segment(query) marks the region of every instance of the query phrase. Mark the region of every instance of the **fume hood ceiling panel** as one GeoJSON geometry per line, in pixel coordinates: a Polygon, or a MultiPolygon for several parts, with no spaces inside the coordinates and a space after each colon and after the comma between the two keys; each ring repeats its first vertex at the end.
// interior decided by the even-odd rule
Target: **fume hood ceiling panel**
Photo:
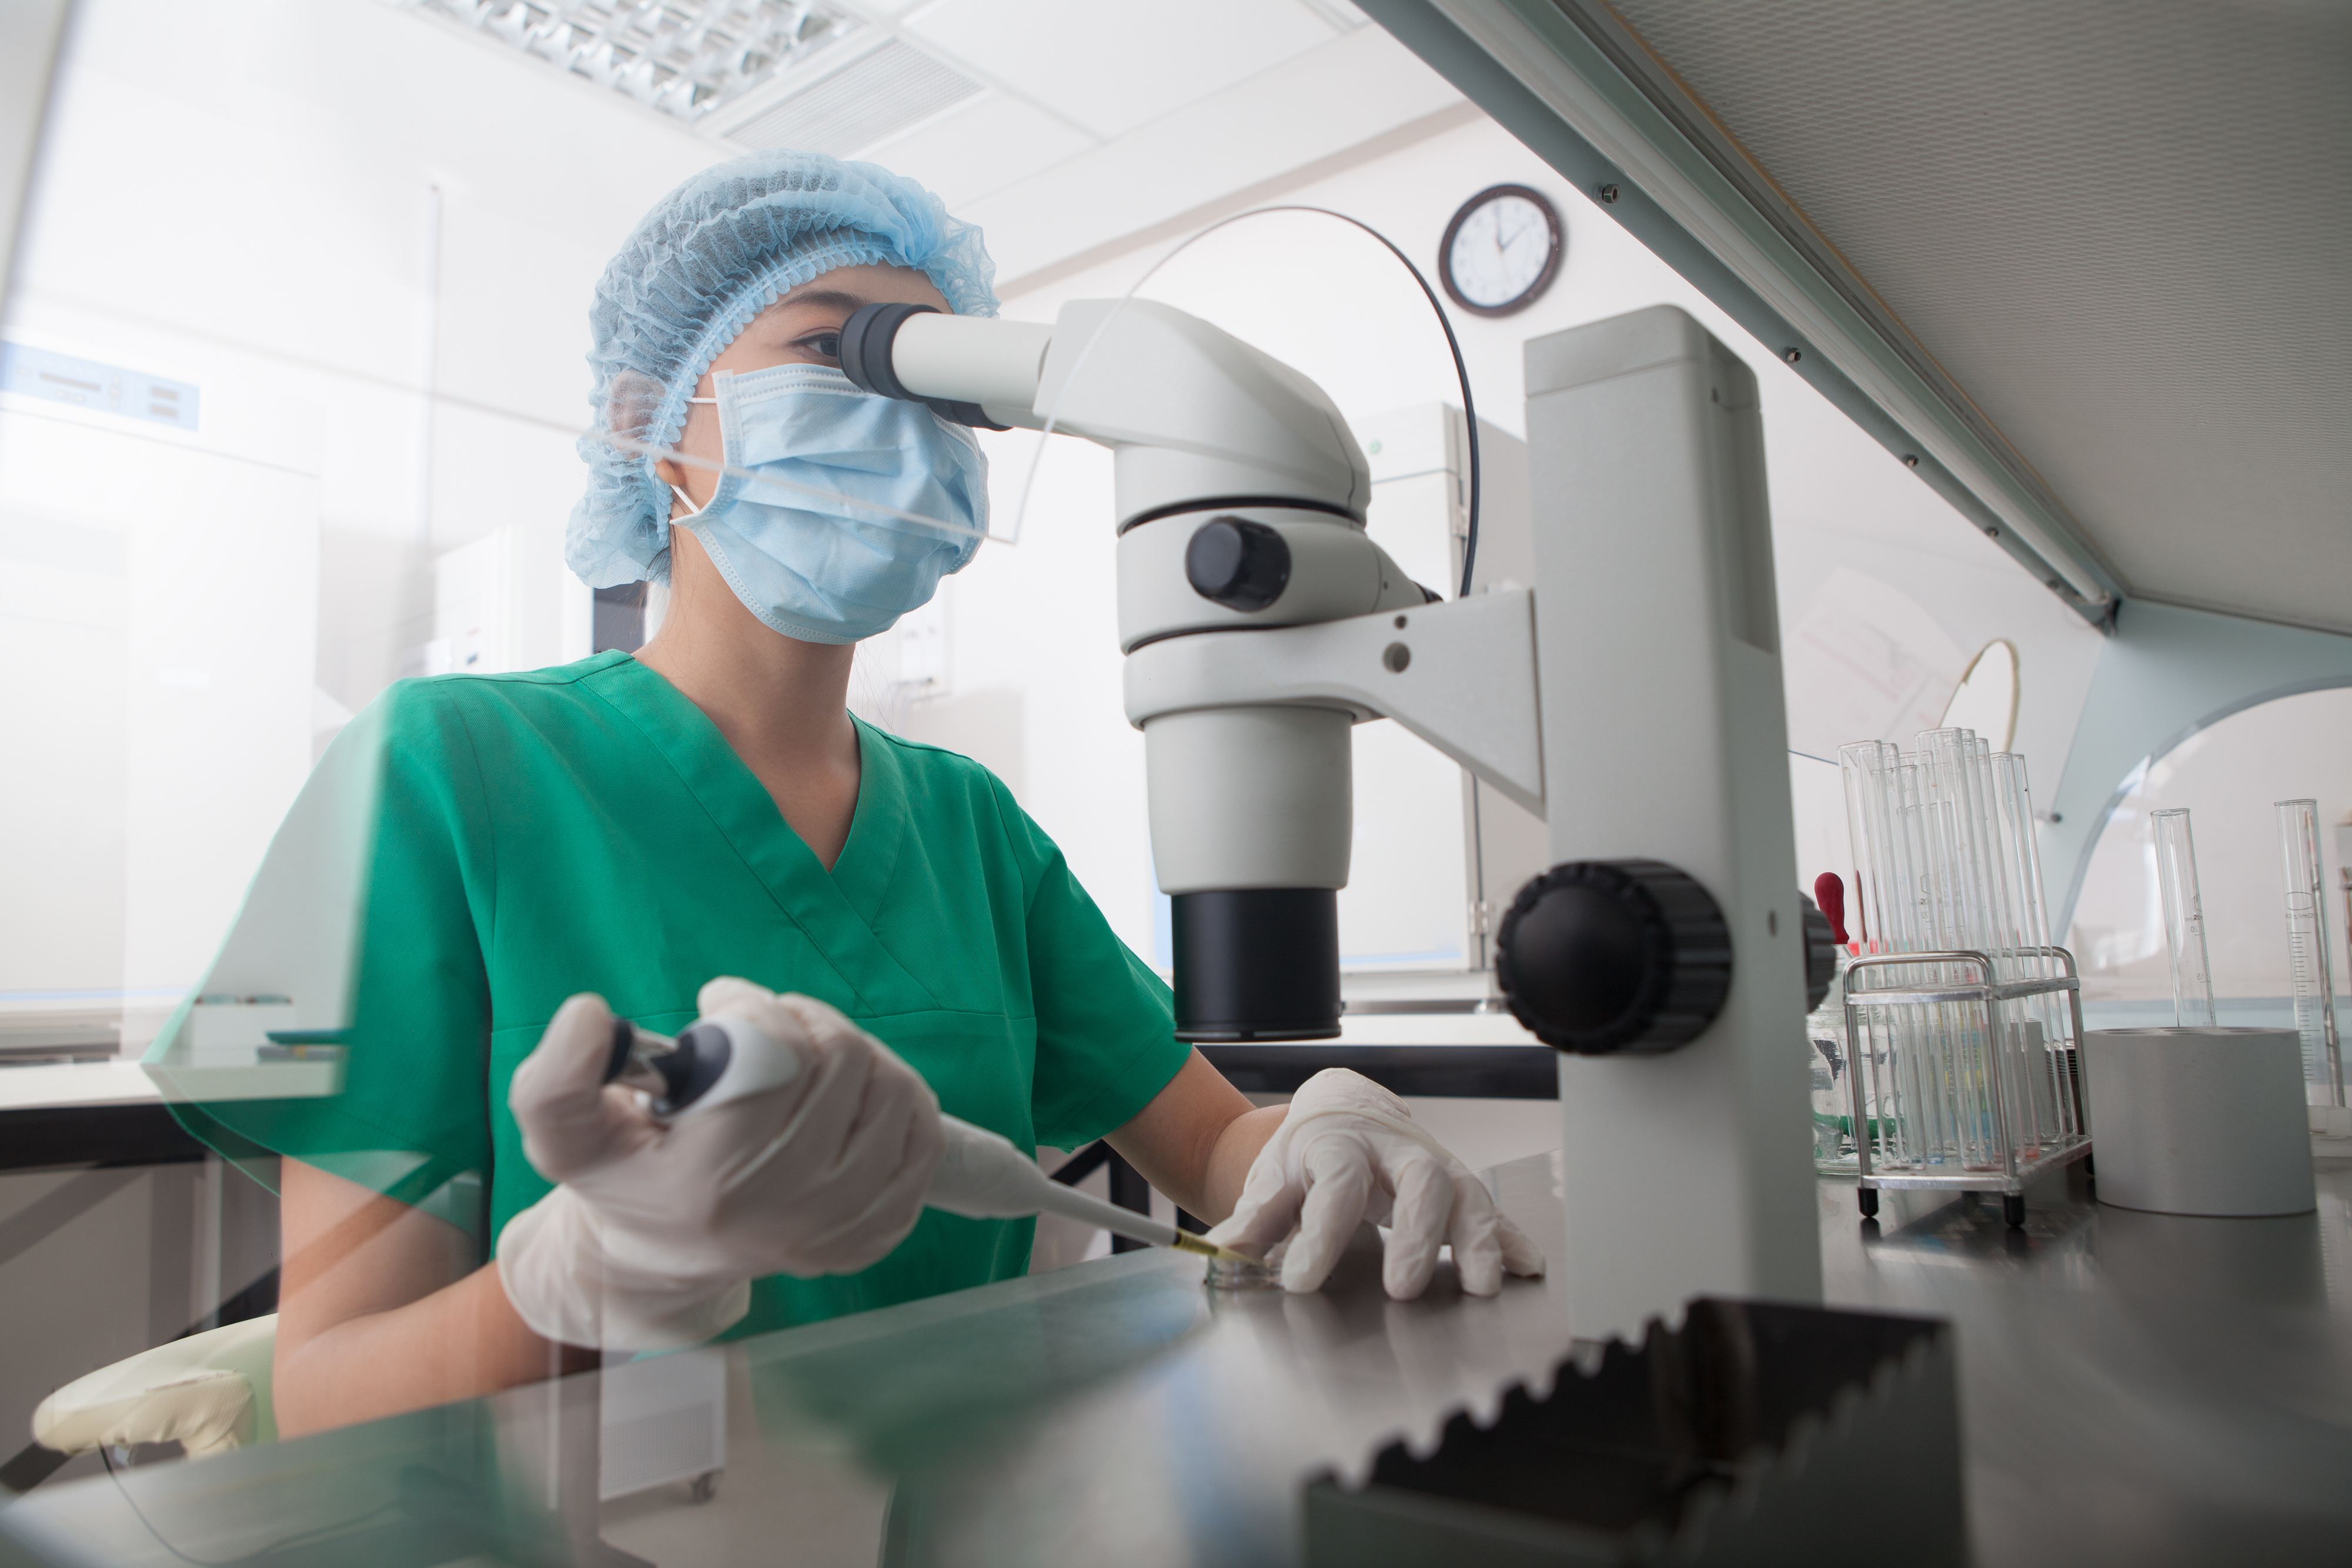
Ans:
{"type": "Polygon", "coordinates": [[[1756,330],[1815,331],[1802,371],[1892,446],[1921,439],[1922,477],[1974,497],[1977,524],[2024,541],[2023,562],[2071,584],[2352,632],[2352,6],[2342,0],[1783,1],[1710,5],[1682,0],[1366,0],[1368,10],[1553,160],[1627,197],[1622,221],[1756,330]]]}
{"type": "Polygon", "coordinates": [[[2048,486],[2133,593],[2352,631],[2352,6],[2256,1],[2077,0],[2050,6],[1979,0],[1895,6],[1879,0],[1784,0],[1769,6],[1616,0],[1616,14],[1856,274],[2048,486]]]}

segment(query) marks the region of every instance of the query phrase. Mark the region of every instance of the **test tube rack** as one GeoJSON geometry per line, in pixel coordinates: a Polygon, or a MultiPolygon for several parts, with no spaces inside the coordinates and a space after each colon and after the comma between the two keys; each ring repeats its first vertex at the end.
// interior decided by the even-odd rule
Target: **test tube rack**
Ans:
{"type": "Polygon", "coordinates": [[[2017,958],[2057,964],[2062,973],[2000,980],[1991,955],[1969,949],[1912,952],[1853,958],[1845,970],[1844,1022],[1859,1206],[1865,1218],[1877,1215],[1881,1189],[1942,1189],[1999,1192],[2008,1225],[2023,1224],[2025,1187],[2037,1178],[2090,1155],[2082,1073],[2084,1028],[2079,978],[2073,955],[2062,946],[2011,949],[2017,958]],[[2061,995],[2066,998],[2072,1038],[2046,1041],[2032,1001],[2061,995]]]}

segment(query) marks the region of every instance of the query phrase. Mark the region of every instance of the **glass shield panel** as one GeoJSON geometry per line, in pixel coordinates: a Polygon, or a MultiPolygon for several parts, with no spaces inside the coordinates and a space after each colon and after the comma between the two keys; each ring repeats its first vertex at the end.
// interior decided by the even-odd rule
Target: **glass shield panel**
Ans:
{"type": "MultiPolygon", "coordinates": [[[[665,426],[639,406],[643,380],[597,402],[588,313],[610,257],[664,194],[721,161],[797,138],[743,130],[783,97],[784,77],[883,42],[860,15],[797,0],[606,7],[249,1],[215,15],[95,0],[69,8],[22,189],[0,188],[16,225],[0,314],[0,1326],[45,1353],[0,1367],[0,1428],[21,1433],[68,1382],[94,1372],[169,1379],[218,1353],[257,1392],[215,1437],[248,1443],[271,1432],[269,1331],[219,1343],[190,1338],[265,1320],[296,1283],[363,1255],[378,1231],[410,1229],[430,1254],[392,1298],[425,1295],[468,1276],[543,1186],[503,1102],[507,1079],[566,994],[598,988],[656,1030],[694,1017],[694,988],[624,998],[650,946],[598,924],[646,873],[632,826],[688,817],[692,801],[609,800],[583,785],[549,841],[604,851],[517,873],[498,816],[517,801],[540,801],[548,769],[603,778],[601,746],[635,745],[655,759],[630,777],[678,786],[647,727],[672,741],[701,721],[665,685],[625,716],[585,697],[557,734],[512,693],[544,693],[590,669],[627,669],[662,624],[671,498],[654,465],[684,465],[675,477],[704,501],[734,486],[762,528],[911,532],[965,559],[985,528],[986,466],[969,432],[897,402],[963,487],[901,485],[856,420],[813,463],[761,445],[790,423],[681,401],[708,389],[662,383],[683,417],[665,426]],[[588,486],[587,452],[614,453],[647,492],[643,529],[656,545],[582,579],[567,530],[588,486]],[[524,981],[499,938],[554,910],[586,932],[524,981]],[[340,1196],[306,1232],[290,1217],[300,1186],[340,1196]],[[279,1197],[309,1259],[282,1255],[279,1197]]],[[[142,1431],[88,1443],[56,1426],[9,1485],[144,1454],[142,1431]]],[[[892,689],[937,685],[937,615],[880,650],[892,689]]],[[[837,379],[824,344],[785,356],[837,379]]],[[[742,507],[737,534],[750,556],[764,547],[742,507]]]]}

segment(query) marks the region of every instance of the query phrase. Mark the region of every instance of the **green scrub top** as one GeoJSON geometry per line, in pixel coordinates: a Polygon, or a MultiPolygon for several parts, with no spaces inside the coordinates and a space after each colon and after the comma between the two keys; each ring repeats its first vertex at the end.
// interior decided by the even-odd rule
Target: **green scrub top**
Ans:
{"type": "MultiPolygon", "coordinates": [[[[381,768],[344,1090],[320,1100],[213,1101],[177,1108],[198,1135],[309,1160],[468,1224],[486,1256],[500,1226],[551,1188],[527,1161],[505,1097],[509,1079],[564,998],[593,989],[622,1015],[666,1034],[692,1021],[698,986],[723,974],[830,1002],[919,1070],[947,1112],[1003,1134],[1022,1148],[1081,1146],[1135,1117],[1185,1063],[1164,985],[1115,936],[1052,842],[990,772],[969,759],[857,724],[862,774],[852,831],[829,874],[711,722],[660,674],[617,651],[549,671],[398,682],[329,752],[305,789],[336,788],[338,767],[381,768]]],[[[855,1276],[761,1280],[739,1335],[819,1320],[1016,1275],[1026,1270],[1034,1220],[970,1220],[927,1208],[912,1233],[883,1261],[855,1276]]]]}

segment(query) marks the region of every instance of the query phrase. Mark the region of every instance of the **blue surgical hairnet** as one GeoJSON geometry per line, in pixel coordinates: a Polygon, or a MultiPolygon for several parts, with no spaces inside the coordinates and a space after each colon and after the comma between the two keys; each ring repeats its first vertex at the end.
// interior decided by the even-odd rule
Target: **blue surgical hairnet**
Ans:
{"type": "Polygon", "coordinates": [[[656,459],[600,439],[611,432],[661,448],[677,442],[694,388],[711,364],[759,313],[784,292],[834,268],[864,264],[900,265],[926,272],[957,314],[994,316],[993,267],[978,228],[950,217],[940,201],[919,185],[873,164],[777,149],[731,160],[696,174],[658,204],[639,225],[599,280],[592,310],[594,423],[577,446],[590,468],[587,493],[572,515],[566,537],[566,563],[593,588],[668,579],[671,495],[654,471],[656,459]]]}

